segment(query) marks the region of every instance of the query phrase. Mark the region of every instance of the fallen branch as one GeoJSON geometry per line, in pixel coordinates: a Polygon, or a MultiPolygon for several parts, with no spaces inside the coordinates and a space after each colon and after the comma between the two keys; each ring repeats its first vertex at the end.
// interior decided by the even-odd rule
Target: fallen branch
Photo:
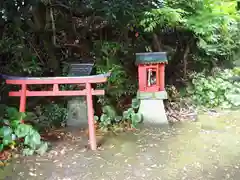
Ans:
{"type": "Polygon", "coordinates": [[[50,10],[50,15],[52,27],[53,34],[52,35],[52,42],[55,47],[56,45],[56,27],[54,17],[54,8],[51,7],[50,10]]]}

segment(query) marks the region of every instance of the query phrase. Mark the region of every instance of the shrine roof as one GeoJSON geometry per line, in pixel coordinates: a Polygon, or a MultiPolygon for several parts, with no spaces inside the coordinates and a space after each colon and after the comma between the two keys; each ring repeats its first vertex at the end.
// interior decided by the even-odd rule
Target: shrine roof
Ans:
{"type": "Polygon", "coordinates": [[[142,64],[157,63],[167,63],[168,59],[167,61],[167,53],[165,52],[148,52],[144,53],[136,53],[136,64],[142,64]]]}
{"type": "Polygon", "coordinates": [[[92,72],[92,71],[94,64],[90,63],[70,63],[69,72],[69,76],[89,76],[92,72]]]}

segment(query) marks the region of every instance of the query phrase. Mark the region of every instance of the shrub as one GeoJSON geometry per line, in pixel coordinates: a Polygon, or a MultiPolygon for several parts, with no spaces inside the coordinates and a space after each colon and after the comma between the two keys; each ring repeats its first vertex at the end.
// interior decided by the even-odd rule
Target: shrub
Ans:
{"type": "Polygon", "coordinates": [[[240,83],[238,82],[232,82],[230,79],[234,74],[233,70],[225,69],[227,70],[217,70],[213,76],[208,76],[208,77],[203,73],[196,73],[192,74],[192,85],[188,87],[187,91],[191,95],[194,102],[198,105],[204,106],[209,108],[218,107],[229,108],[240,105],[240,83]]]}
{"type": "Polygon", "coordinates": [[[62,105],[56,104],[49,104],[51,105],[44,106],[43,112],[43,116],[46,117],[47,121],[50,123],[49,126],[53,125],[54,126],[61,126],[66,123],[65,122],[67,118],[67,108],[63,107],[62,105]]]}

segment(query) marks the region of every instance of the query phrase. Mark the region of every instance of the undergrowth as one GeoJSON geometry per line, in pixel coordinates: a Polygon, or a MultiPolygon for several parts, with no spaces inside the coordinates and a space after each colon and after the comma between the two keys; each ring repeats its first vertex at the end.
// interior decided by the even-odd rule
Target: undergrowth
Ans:
{"type": "Polygon", "coordinates": [[[7,148],[15,149],[20,147],[22,150],[23,155],[32,155],[35,153],[42,155],[47,151],[48,147],[48,143],[41,140],[41,137],[37,130],[33,128],[33,126],[26,124],[25,124],[21,121],[27,117],[28,116],[24,113],[20,113],[16,108],[9,107],[5,107],[4,109],[5,111],[0,118],[0,122],[1,126],[0,131],[0,152],[7,148]]]}
{"type": "Polygon", "coordinates": [[[113,107],[109,105],[103,106],[102,111],[103,112],[101,116],[100,117],[96,116],[95,115],[95,120],[100,124],[100,128],[103,130],[108,130],[114,127],[118,128],[119,126],[117,125],[121,125],[125,124],[127,126],[129,125],[130,127],[128,128],[137,128],[137,125],[142,122],[143,119],[142,114],[137,112],[139,107],[139,100],[137,99],[133,99],[132,102],[131,107],[130,107],[123,112],[122,115],[118,115],[116,111],[113,107]]]}
{"type": "Polygon", "coordinates": [[[197,105],[202,106],[209,108],[219,107],[226,108],[231,108],[236,107],[240,105],[240,82],[235,82],[231,80],[232,77],[236,75],[236,69],[232,70],[228,69],[223,70],[217,69],[212,76],[208,76],[204,73],[196,73],[192,74],[192,83],[187,89],[188,94],[190,95],[192,99],[197,105]]]}

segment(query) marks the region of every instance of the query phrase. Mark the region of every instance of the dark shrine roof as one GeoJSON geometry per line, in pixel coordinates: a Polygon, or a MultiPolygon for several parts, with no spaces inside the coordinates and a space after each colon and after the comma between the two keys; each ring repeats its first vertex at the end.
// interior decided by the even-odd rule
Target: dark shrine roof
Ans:
{"type": "Polygon", "coordinates": [[[137,66],[139,64],[143,64],[158,63],[166,63],[168,61],[167,58],[167,53],[165,52],[148,52],[144,53],[136,53],[136,62],[137,66]]]}
{"type": "Polygon", "coordinates": [[[88,63],[71,63],[69,66],[69,76],[89,76],[91,74],[94,64],[88,63]]]}

